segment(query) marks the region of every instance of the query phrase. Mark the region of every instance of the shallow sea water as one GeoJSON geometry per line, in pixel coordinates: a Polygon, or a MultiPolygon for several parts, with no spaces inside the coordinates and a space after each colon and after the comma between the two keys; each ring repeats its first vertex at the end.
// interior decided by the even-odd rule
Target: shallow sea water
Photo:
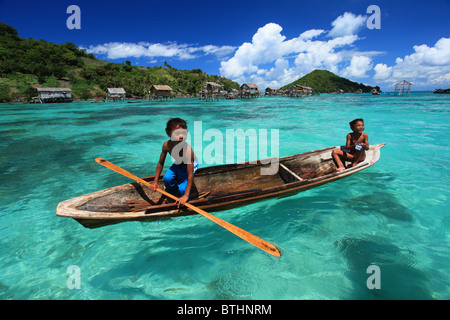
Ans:
{"type": "MultiPolygon", "coordinates": [[[[450,165],[450,96],[427,93],[415,93],[408,97],[376,96],[365,94],[323,95],[304,98],[267,98],[210,102],[188,99],[130,104],[124,102],[110,103],[73,102],[68,104],[0,105],[0,299],[281,299],[449,299],[450,245],[449,237],[450,165]],[[57,203],[70,198],[128,182],[130,180],[94,163],[95,157],[102,157],[140,176],[153,175],[162,145],[167,138],[164,131],[166,121],[171,117],[185,118],[191,131],[195,121],[202,121],[201,135],[209,129],[216,129],[225,136],[226,129],[279,129],[279,155],[284,156],[344,144],[350,119],[363,117],[370,144],[385,143],[379,162],[369,168],[344,179],[285,198],[268,200],[236,209],[213,213],[221,218],[275,244],[284,253],[280,259],[268,255],[201,216],[192,216],[151,223],[131,222],[90,230],[71,219],[56,217],[57,203]],[[369,265],[379,265],[381,289],[367,289],[369,265]],[[80,268],[80,289],[69,289],[67,268],[74,264],[80,268]]],[[[202,150],[211,142],[204,140],[202,150]]]]}

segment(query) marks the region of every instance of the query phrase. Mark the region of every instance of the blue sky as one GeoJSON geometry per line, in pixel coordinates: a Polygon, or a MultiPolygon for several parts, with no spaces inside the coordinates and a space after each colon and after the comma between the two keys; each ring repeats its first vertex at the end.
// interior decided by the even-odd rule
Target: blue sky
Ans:
{"type": "Polygon", "coordinates": [[[269,86],[278,88],[297,79],[315,69],[325,69],[355,81],[371,85],[379,85],[385,91],[391,91],[394,83],[405,79],[412,82],[414,91],[450,86],[450,0],[416,1],[362,1],[358,0],[320,1],[278,0],[240,1],[192,0],[152,1],[76,0],[42,1],[0,0],[0,20],[16,28],[20,37],[40,39],[57,43],[72,42],[92,53],[99,59],[115,62],[131,61],[133,65],[148,66],[162,65],[166,61],[175,68],[184,69],[200,68],[207,73],[221,75],[239,82],[254,82],[262,88],[269,86]],[[69,29],[66,23],[72,13],[65,12],[70,5],[77,5],[80,9],[80,19],[81,29],[69,29]],[[374,11],[367,12],[369,5],[376,5],[380,10],[380,29],[368,29],[367,21],[374,11]]]}

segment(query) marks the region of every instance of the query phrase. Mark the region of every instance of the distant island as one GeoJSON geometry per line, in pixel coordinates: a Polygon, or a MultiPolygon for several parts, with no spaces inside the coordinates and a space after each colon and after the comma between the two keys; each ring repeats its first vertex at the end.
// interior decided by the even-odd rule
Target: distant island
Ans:
{"type": "Polygon", "coordinates": [[[364,85],[365,84],[353,82],[347,79],[340,77],[329,71],[325,70],[315,70],[291,83],[280,88],[282,90],[287,90],[293,86],[298,85],[306,86],[311,88],[314,93],[351,93],[360,92],[368,93],[375,89],[380,93],[380,88],[377,86],[373,87],[364,85]]]}
{"type": "Polygon", "coordinates": [[[450,94],[450,88],[446,89],[444,89],[440,88],[442,89],[437,89],[433,90],[433,93],[442,94],[450,94]]]}
{"type": "MultiPolygon", "coordinates": [[[[204,89],[205,83],[218,83],[222,85],[221,90],[227,91],[240,88],[240,84],[224,77],[216,75],[208,75],[200,69],[182,70],[174,68],[165,61],[163,66],[148,67],[132,66],[130,61],[115,63],[100,60],[70,42],[62,44],[56,44],[42,40],[20,38],[16,29],[0,21],[0,102],[21,102],[28,101],[37,96],[37,88],[70,88],[72,97],[77,100],[97,100],[105,99],[107,88],[123,88],[126,93],[126,98],[142,98],[152,85],[168,85],[172,90],[172,96],[185,97],[196,97],[200,91],[204,89]]],[[[378,87],[372,87],[363,85],[338,76],[326,70],[316,70],[283,87],[278,91],[288,90],[297,85],[312,87],[313,93],[339,93],[370,92],[374,88],[380,91],[378,87]]],[[[264,87],[258,89],[264,92],[264,87]]]]}

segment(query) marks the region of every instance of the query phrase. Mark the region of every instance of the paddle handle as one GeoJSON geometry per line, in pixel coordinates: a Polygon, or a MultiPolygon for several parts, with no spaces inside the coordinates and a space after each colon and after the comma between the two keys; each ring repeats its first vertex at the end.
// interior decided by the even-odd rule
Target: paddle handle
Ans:
{"type": "MultiPolygon", "coordinates": [[[[186,202],[184,205],[194,211],[212,221],[231,232],[237,236],[259,248],[272,255],[277,257],[281,257],[281,253],[278,248],[266,241],[246,231],[223,220],[201,209],[186,202]]],[[[131,179],[150,187],[152,185],[144,180],[119,167],[108,161],[101,158],[96,158],[95,161],[100,164],[110,169],[131,179]]],[[[177,197],[159,188],[158,187],[156,191],[173,199],[178,201],[177,197]]]]}

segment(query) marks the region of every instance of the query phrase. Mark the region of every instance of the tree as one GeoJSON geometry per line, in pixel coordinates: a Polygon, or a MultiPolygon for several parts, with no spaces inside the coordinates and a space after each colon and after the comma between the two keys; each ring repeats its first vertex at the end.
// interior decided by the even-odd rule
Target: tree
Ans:
{"type": "Polygon", "coordinates": [[[17,30],[14,28],[2,22],[0,22],[0,36],[3,35],[9,34],[17,36],[18,34],[17,30]]]}
{"type": "Polygon", "coordinates": [[[167,63],[168,62],[164,61],[164,66],[168,68],[168,69],[172,69],[172,66],[167,63]]]}

